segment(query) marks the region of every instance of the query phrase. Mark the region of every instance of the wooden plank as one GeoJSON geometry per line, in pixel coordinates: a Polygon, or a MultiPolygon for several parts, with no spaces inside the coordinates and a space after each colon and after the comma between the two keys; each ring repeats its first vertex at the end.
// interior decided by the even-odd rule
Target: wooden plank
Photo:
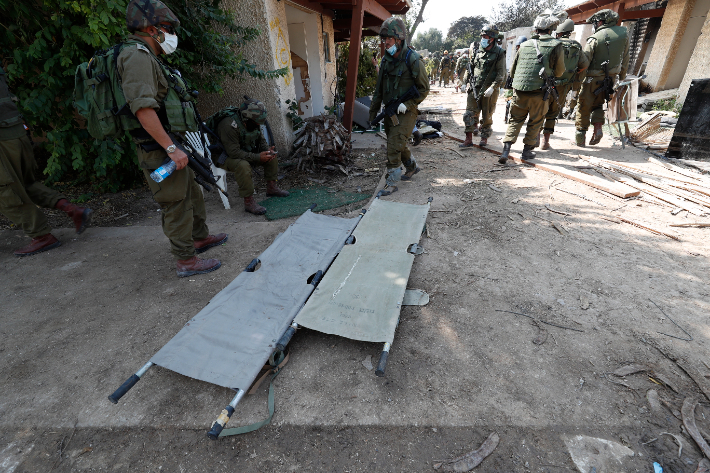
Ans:
{"type": "Polygon", "coordinates": [[[693,203],[681,199],[664,191],[647,184],[636,181],[629,177],[619,177],[620,182],[640,190],[659,199],[686,210],[694,215],[699,216],[703,215],[707,212],[703,208],[693,203]]]}
{"type": "Polygon", "coordinates": [[[535,167],[576,181],[597,189],[599,189],[622,198],[628,198],[638,196],[640,191],[622,183],[612,181],[608,181],[604,179],[554,165],[543,163],[534,159],[530,160],[524,160],[518,157],[510,156],[511,159],[516,162],[530,165],[535,167]]]}
{"type": "Polygon", "coordinates": [[[665,236],[674,240],[680,241],[680,238],[676,236],[653,228],[639,223],[634,221],[629,220],[619,216],[606,217],[605,215],[600,217],[604,219],[616,223],[623,222],[640,228],[659,235],[665,236]]]}

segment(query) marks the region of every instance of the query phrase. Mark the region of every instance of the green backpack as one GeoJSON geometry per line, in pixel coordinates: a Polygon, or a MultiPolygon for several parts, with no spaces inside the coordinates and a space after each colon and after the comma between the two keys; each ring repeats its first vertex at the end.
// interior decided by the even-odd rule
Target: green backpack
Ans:
{"type": "Polygon", "coordinates": [[[117,59],[125,43],[120,43],[108,49],[98,52],[87,62],[83,63],[77,67],[75,75],[74,105],[80,115],[86,118],[88,133],[96,139],[102,140],[120,137],[127,131],[141,128],[141,124],[130,110],[122,90],[120,78],[117,69],[117,59]]]}

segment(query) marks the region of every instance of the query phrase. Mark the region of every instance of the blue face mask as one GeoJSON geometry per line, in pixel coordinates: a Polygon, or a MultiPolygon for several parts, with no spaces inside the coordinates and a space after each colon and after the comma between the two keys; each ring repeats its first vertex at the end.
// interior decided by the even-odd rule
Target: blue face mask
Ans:
{"type": "Polygon", "coordinates": [[[393,56],[397,51],[397,46],[395,42],[390,48],[386,49],[386,52],[391,55],[393,56]]]}
{"type": "Polygon", "coordinates": [[[482,38],[481,41],[481,47],[485,48],[489,46],[489,40],[485,38],[482,38]]]}

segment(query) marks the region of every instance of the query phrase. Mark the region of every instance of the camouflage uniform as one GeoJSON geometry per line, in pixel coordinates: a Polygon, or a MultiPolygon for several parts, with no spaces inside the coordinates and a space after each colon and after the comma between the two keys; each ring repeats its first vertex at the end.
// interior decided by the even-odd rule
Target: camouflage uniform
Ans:
{"type": "Polygon", "coordinates": [[[584,50],[590,63],[580,91],[578,107],[575,125],[577,130],[576,141],[578,145],[584,146],[585,135],[591,121],[596,131],[589,144],[596,144],[601,140],[602,134],[601,126],[604,122],[604,114],[603,105],[606,97],[603,92],[595,95],[594,91],[602,85],[605,76],[602,67],[602,62],[609,61],[608,67],[609,75],[614,82],[618,79],[622,80],[626,77],[629,61],[629,39],[626,27],[616,26],[619,18],[618,14],[610,10],[602,10],[589,17],[588,23],[604,22],[593,35],[588,38],[584,50]]]}
{"type": "Polygon", "coordinates": [[[381,37],[392,37],[402,40],[402,46],[396,58],[387,52],[382,59],[370,109],[369,121],[373,121],[380,109],[381,105],[399,97],[413,85],[418,89],[420,96],[404,103],[407,112],[397,115],[400,124],[394,125],[388,115],[384,119],[385,131],[387,135],[387,186],[394,187],[401,177],[400,165],[404,165],[408,178],[418,170],[416,162],[407,146],[407,142],[412,133],[418,114],[417,106],[425,99],[429,91],[429,82],[424,66],[417,53],[407,45],[404,25],[401,19],[393,17],[383,23],[380,33],[381,37]]]}
{"type": "Polygon", "coordinates": [[[448,86],[448,84],[451,78],[452,60],[446,52],[445,53],[441,60],[439,67],[439,86],[441,86],[441,82],[444,81],[444,87],[448,86]]]}
{"type": "Polygon", "coordinates": [[[458,83],[460,87],[464,87],[466,83],[467,71],[467,67],[469,62],[469,58],[468,53],[462,55],[456,62],[455,71],[458,76],[458,83]]]}
{"type": "MultiPolygon", "coordinates": [[[[206,210],[202,192],[199,185],[194,181],[194,172],[188,167],[174,171],[169,177],[159,183],[150,178],[150,173],[162,165],[168,156],[165,150],[157,144],[147,132],[141,128],[133,134],[139,163],[155,201],[160,205],[163,231],[170,241],[172,254],[179,260],[187,260],[195,255],[194,241],[207,238],[209,233],[206,221],[206,210]]],[[[117,67],[122,80],[122,88],[131,112],[135,114],[141,109],[150,108],[155,109],[160,118],[165,112],[165,101],[170,85],[155,53],[143,39],[143,35],[132,34],[127,39],[137,43],[123,48],[117,59],[117,67]]],[[[131,2],[127,9],[127,24],[131,31],[155,25],[162,21],[169,21],[176,26],[180,23],[172,12],[163,4],[155,0],[140,3],[143,8],[147,5],[155,8],[148,11],[149,17],[136,7],[136,1],[131,2]]]]}

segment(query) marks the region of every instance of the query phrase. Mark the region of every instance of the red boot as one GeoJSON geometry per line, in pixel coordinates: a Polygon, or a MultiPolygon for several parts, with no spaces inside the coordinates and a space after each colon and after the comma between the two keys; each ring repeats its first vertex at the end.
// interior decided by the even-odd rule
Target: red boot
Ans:
{"type": "Polygon", "coordinates": [[[258,204],[255,200],[253,195],[244,198],[245,210],[250,213],[257,215],[264,215],[266,212],[266,208],[258,204]]]}
{"type": "Polygon", "coordinates": [[[86,228],[89,225],[93,211],[91,209],[80,207],[72,203],[65,199],[62,199],[57,202],[56,207],[58,209],[65,212],[72,220],[75,226],[77,234],[81,234],[86,228]]]}
{"type": "Polygon", "coordinates": [[[193,244],[196,253],[199,254],[204,252],[213,247],[221,245],[227,241],[228,235],[224,233],[220,233],[216,235],[210,235],[204,239],[194,241],[193,244]]]}
{"type": "Polygon", "coordinates": [[[592,137],[589,142],[590,145],[594,145],[598,144],[601,140],[603,136],[602,123],[595,123],[593,124],[594,128],[592,137]]]}
{"type": "Polygon", "coordinates": [[[211,272],[217,269],[221,266],[221,261],[214,259],[201,259],[195,256],[188,259],[177,261],[177,273],[178,277],[186,277],[198,274],[203,274],[211,272]]]}
{"type": "Polygon", "coordinates": [[[48,234],[38,237],[32,239],[29,245],[18,249],[14,251],[15,256],[22,257],[32,255],[55,248],[61,245],[61,242],[54,237],[50,232],[48,234]]]}
{"type": "Polygon", "coordinates": [[[266,195],[269,196],[281,197],[285,197],[289,196],[289,192],[283,190],[278,187],[276,181],[268,181],[267,184],[266,195]]]}
{"type": "Polygon", "coordinates": [[[550,149],[550,142],[549,142],[551,134],[549,133],[544,133],[543,136],[544,139],[541,148],[542,150],[546,150],[550,149]]]}
{"type": "Polygon", "coordinates": [[[466,134],[465,141],[461,144],[458,146],[461,148],[466,148],[471,147],[473,146],[472,139],[472,132],[466,132],[466,134]]]}

